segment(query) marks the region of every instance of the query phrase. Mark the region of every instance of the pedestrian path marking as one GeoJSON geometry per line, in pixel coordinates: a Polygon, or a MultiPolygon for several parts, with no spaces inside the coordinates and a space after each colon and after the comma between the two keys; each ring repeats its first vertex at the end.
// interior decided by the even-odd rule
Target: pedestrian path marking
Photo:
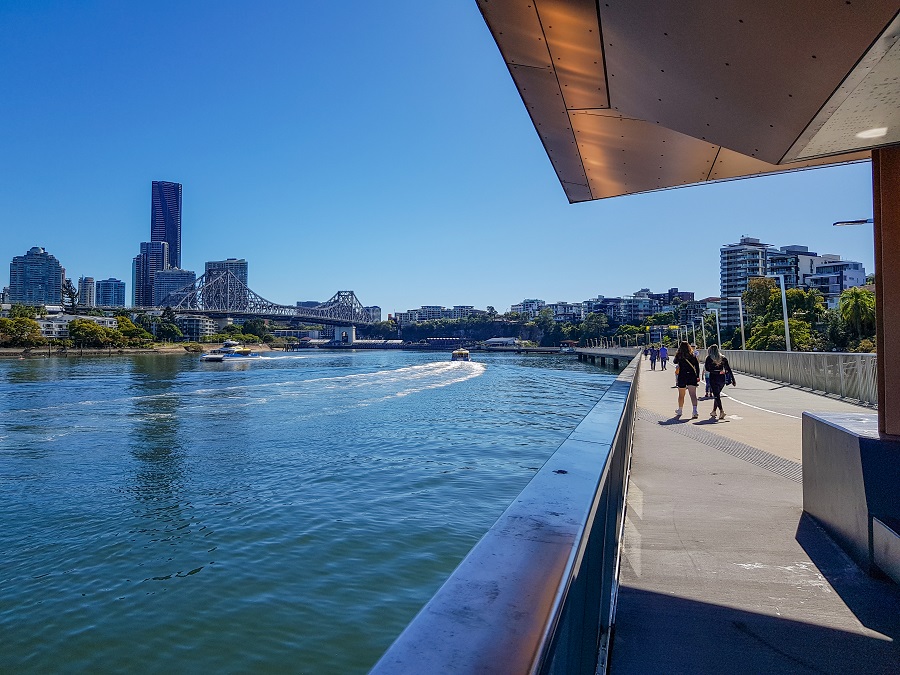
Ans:
{"type": "Polygon", "coordinates": [[[729,393],[728,396],[729,400],[731,400],[742,405],[762,411],[795,419],[801,419],[801,417],[788,414],[764,408],[754,405],[745,402],[735,398],[729,393]]]}
{"type": "Polygon", "coordinates": [[[796,482],[802,484],[802,464],[715,433],[701,429],[700,425],[689,423],[685,420],[678,423],[672,423],[672,418],[667,418],[653,411],[642,407],[638,407],[638,419],[649,422],[664,424],[666,429],[750,463],[796,482]]]}

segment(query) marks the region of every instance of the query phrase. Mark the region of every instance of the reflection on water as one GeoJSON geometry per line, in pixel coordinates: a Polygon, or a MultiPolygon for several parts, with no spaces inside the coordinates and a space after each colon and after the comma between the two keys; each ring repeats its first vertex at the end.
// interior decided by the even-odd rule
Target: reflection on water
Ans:
{"type": "Polygon", "coordinates": [[[598,368],[556,357],[485,355],[470,363],[452,363],[442,354],[317,352],[270,357],[239,368],[201,363],[189,356],[0,361],[0,527],[4,533],[4,558],[0,572],[0,673],[110,670],[166,671],[362,673],[369,667],[599,397],[611,378],[598,368]]]}

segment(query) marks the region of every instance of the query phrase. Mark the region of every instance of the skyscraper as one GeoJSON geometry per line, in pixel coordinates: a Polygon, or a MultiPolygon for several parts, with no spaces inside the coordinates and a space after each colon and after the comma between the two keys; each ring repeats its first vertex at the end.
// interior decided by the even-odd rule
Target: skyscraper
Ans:
{"type": "Polygon", "coordinates": [[[125,282],[112,278],[104,280],[96,281],[96,305],[104,307],[124,307],[126,303],[125,300],[125,282]]]}
{"type": "Polygon", "coordinates": [[[739,296],[748,289],[750,277],[765,276],[767,271],[767,253],[774,248],[756,238],[742,237],[738,243],[726,245],[720,248],[720,276],[721,308],[720,319],[722,328],[734,328],[740,324],[739,305],[737,301],[728,298],[739,296]]]}
{"type": "Polygon", "coordinates": [[[10,302],[34,305],[59,305],[62,301],[62,287],[65,277],[65,271],[56,258],[40,247],[33,247],[24,256],[15,256],[10,265],[10,302]]]}
{"type": "Polygon", "coordinates": [[[140,247],[140,254],[133,259],[133,306],[149,307],[154,306],[153,284],[156,272],[168,268],[169,250],[167,241],[154,241],[150,242],[141,242],[140,247]]]}
{"type": "Polygon", "coordinates": [[[152,181],[151,237],[151,242],[166,242],[168,246],[167,268],[181,268],[182,188],[182,184],[163,181],[152,181]]]}
{"type": "Polygon", "coordinates": [[[82,306],[89,307],[95,306],[95,281],[93,277],[80,277],[78,283],[78,304],[82,306]]]}
{"type": "Polygon", "coordinates": [[[209,278],[214,273],[221,271],[230,271],[237,277],[240,282],[246,286],[248,283],[248,262],[244,259],[229,258],[222,261],[209,261],[205,263],[205,272],[209,278]]]}
{"type": "Polygon", "coordinates": [[[185,297],[186,293],[178,293],[181,289],[194,284],[196,280],[196,274],[192,271],[171,268],[157,271],[153,283],[153,304],[158,307],[169,306],[174,306],[185,297]]]}

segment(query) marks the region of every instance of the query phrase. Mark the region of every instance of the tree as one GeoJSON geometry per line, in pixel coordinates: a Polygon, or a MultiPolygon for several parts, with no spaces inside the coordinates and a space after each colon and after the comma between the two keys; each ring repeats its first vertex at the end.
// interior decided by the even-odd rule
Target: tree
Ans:
{"type": "MultiPolygon", "coordinates": [[[[754,328],[752,334],[747,340],[747,350],[776,351],[784,351],[786,347],[784,331],[784,321],[780,320],[764,324],[754,328]]],[[[822,346],[816,333],[812,330],[811,325],[807,322],[796,319],[789,319],[789,324],[792,347],[794,351],[808,351],[814,349],[820,349],[822,346]]]]}
{"type": "Polygon", "coordinates": [[[763,277],[751,277],[748,281],[748,288],[742,295],[744,305],[751,320],[765,315],[772,296],[772,292],[776,290],[776,284],[774,279],[763,277]]]}
{"type": "Polygon", "coordinates": [[[159,339],[171,341],[184,336],[182,332],[175,323],[169,322],[161,322],[157,327],[157,331],[156,335],[159,339]]]}
{"type": "Polygon", "coordinates": [[[608,317],[602,313],[589,313],[580,325],[581,338],[586,340],[594,338],[600,337],[608,327],[608,317]]]}
{"type": "Polygon", "coordinates": [[[34,306],[15,303],[11,305],[9,312],[9,319],[24,318],[35,319],[38,314],[38,308],[34,306]]]}
{"type": "Polygon", "coordinates": [[[75,345],[92,348],[101,348],[110,344],[114,341],[114,337],[101,326],[95,322],[87,319],[73,319],[68,325],[68,332],[75,345]]]}
{"type": "Polygon", "coordinates": [[[860,339],[872,336],[875,331],[875,296],[872,292],[859,287],[845,289],[841,294],[839,301],[839,310],[841,318],[848,326],[852,328],[856,338],[860,339]]]}
{"type": "Polygon", "coordinates": [[[262,338],[268,333],[266,323],[263,319],[255,318],[245,321],[241,328],[242,333],[246,335],[253,335],[262,338]]]}
{"type": "Polygon", "coordinates": [[[163,322],[175,324],[176,322],[176,314],[171,306],[166,306],[163,310],[161,316],[162,323],[163,322]]]}
{"type": "Polygon", "coordinates": [[[493,317],[497,316],[497,312],[495,308],[492,306],[487,306],[486,309],[488,315],[492,317],[493,317]]]}
{"type": "Polygon", "coordinates": [[[77,290],[70,279],[66,278],[63,283],[62,288],[62,295],[69,301],[70,311],[74,314],[79,294],[77,290]]]}

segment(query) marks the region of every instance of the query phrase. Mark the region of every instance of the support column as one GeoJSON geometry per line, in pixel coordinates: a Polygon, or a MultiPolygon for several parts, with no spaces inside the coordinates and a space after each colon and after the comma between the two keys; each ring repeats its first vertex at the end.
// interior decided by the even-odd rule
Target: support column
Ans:
{"type": "Polygon", "coordinates": [[[878,387],[879,404],[878,408],[879,430],[882,434],[900,437],[900,343],[900,146],[872,150],[875,263],[876,317],[878,387]],[[889,398],[886,392],[895,392],[889,398]]]}

